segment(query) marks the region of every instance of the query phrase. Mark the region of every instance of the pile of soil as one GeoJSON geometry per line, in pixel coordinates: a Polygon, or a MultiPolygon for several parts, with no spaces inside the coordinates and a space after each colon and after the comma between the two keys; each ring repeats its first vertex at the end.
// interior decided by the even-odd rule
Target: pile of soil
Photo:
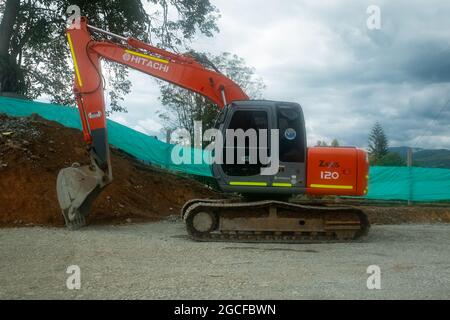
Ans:
{"type": "MultiPolygon", "coordinates": [[[[73,163],[88,164],[89,159],[81,131],[65,127],[55,122],[45,120],[36,115],[28,117],[9,117],[0,113],[0,226],[29,226],[33,225],[52,226],[63,226],[64,222],[58,203],[56,193],[56,178],[60,169],[69,166],[73,163]]],[[[145,165],[120,151],[112,148],[111,156],[114,181],[100,194],[93,207],[87,223],[125,223],[157,220],[172,215],[178,215],[180,207],[188,200],[195,198],[211,198],[216,196],[214,192],[198,182],[145,165]]]]}

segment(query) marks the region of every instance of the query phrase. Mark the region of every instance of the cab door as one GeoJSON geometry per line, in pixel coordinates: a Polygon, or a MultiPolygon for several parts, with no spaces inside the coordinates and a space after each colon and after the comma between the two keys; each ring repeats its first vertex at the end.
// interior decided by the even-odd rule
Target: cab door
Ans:
{"type": "Polygon", "coordinates": [[[306,163],[306,135],[303,114],[300,105],[293,103],[279,103],[276,107],[276,126],[279,131],[279,172],[273,177],[272,186],[280,188],[304,188],[306,183],[305,179],[306,163]]]}
{"type": "Polygon", "coordinates": [[[227,108],[223,117],[223,123],[218,126],[224,138],[223,153],[223,164],[213,164],[213,172],[218,181],[221,188],[226,191],[259,192],[261,187],[267,187],[271,185],[272,177],[270,176],[261,175],[261,169],[268,165],[261,161],[259,150],[263,144],[266,146],[264,152],[270,156],[270,132],[273,127],[274,112],[270,106],[253,105],[246,103],[245,105],[233,104],[227,108]],[[265,143],[260,139],[264,139],[264,135],[260,136],[260,130],[266,130],[267,132],[265,143]],[[236,135],[244,133],[245,139],[241,139],[236,135]],[[234,131],[235,135],[229,134],[234,131]]]}

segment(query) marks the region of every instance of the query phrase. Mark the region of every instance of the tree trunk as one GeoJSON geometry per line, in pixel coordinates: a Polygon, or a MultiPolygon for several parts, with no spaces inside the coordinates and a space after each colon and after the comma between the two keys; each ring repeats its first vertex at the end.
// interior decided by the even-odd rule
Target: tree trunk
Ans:
{"type": "Polygon", "coordinates": [[[10,42],[13,32],[13,28],[19,11],[20,5],[20,0],[7,0],[4,12],[3,18],[0,24],[0,56],[4,56],[8,55],[8,53],[10,42]]]}
{"type": "Polygon", "coordinates": [[[0,93],[5,92],[23,93],[23,83],[21,83],[23,79],[21,70],[14,58],[10,56],[9,50],[10,48],[10,43],[14,30],[14,25],[20,9],[20,0],[6,0],[5,8],[2,20],[0,24],[0,93]]]}

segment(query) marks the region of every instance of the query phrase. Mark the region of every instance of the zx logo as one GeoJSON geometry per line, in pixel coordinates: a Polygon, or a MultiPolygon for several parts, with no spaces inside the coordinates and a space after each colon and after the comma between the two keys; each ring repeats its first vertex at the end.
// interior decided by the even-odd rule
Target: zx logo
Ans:
{"type": "Polygon", "coordinates": [[[338,162],[333,162],[329,161],[319,160],[319,167],[335,168],[339,168],[340,166],[338,162]]]}

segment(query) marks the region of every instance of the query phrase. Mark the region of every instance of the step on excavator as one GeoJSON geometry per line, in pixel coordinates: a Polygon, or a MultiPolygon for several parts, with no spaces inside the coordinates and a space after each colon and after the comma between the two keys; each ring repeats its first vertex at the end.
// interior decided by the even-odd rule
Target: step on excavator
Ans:
{"type": "MultiPolygon", "coordinates": [[[[278,154],[278,169],[268,174],[261,174],[267,167],[267,163],[260,160],[248,162],[249,147],[246,140],[245,150],[240,153],[241,161],[225,161],[211,164],[213,174],[223,192],[242,196],[222,199],[193,199],[183,206],[181,213],[188,234],[193,240],[204,241],[282,242],[294,243],[303,242],[351,241],[367,235],[370,226],[367,217],[360,209],[350,206],[299,204],[288,201],[291,196],[301,194],[313,195],[362,196],[367,193],[368,175],[368,157],[364,151],[354,147],[307,147],[305,125],[302,109],[298,103],[262,100],[251,100],[237,84],[223,74],[209,62],[187,54],[175,54],[130,37],[124,37],[89,25],[86,18],[82,17],[78,26],[74,24],[67,29],[67,37],[75,69],[74,91],[81,120],[83,133],[90,156],[90,165],[80,166],[75,164],[60,171],[57,178],[57,196],[68,229],[78,229],[85,225],[92,203],[103,189],[112,181],[112,175],[107,134],[103,82],[100,60],[104,59],[124,65],[199,94],[209,99],[221,108],[215,127],[227,139],[235,139],[226,135],[227,130],[278,130],[277,143],[266,137],[268,141],[258,141],[258,146],[266,146],[270,155],[276,143],[278,154]]],[[[239,153],[238,146],[224,143],[223,157],[236,160],[239,153]]]]}

